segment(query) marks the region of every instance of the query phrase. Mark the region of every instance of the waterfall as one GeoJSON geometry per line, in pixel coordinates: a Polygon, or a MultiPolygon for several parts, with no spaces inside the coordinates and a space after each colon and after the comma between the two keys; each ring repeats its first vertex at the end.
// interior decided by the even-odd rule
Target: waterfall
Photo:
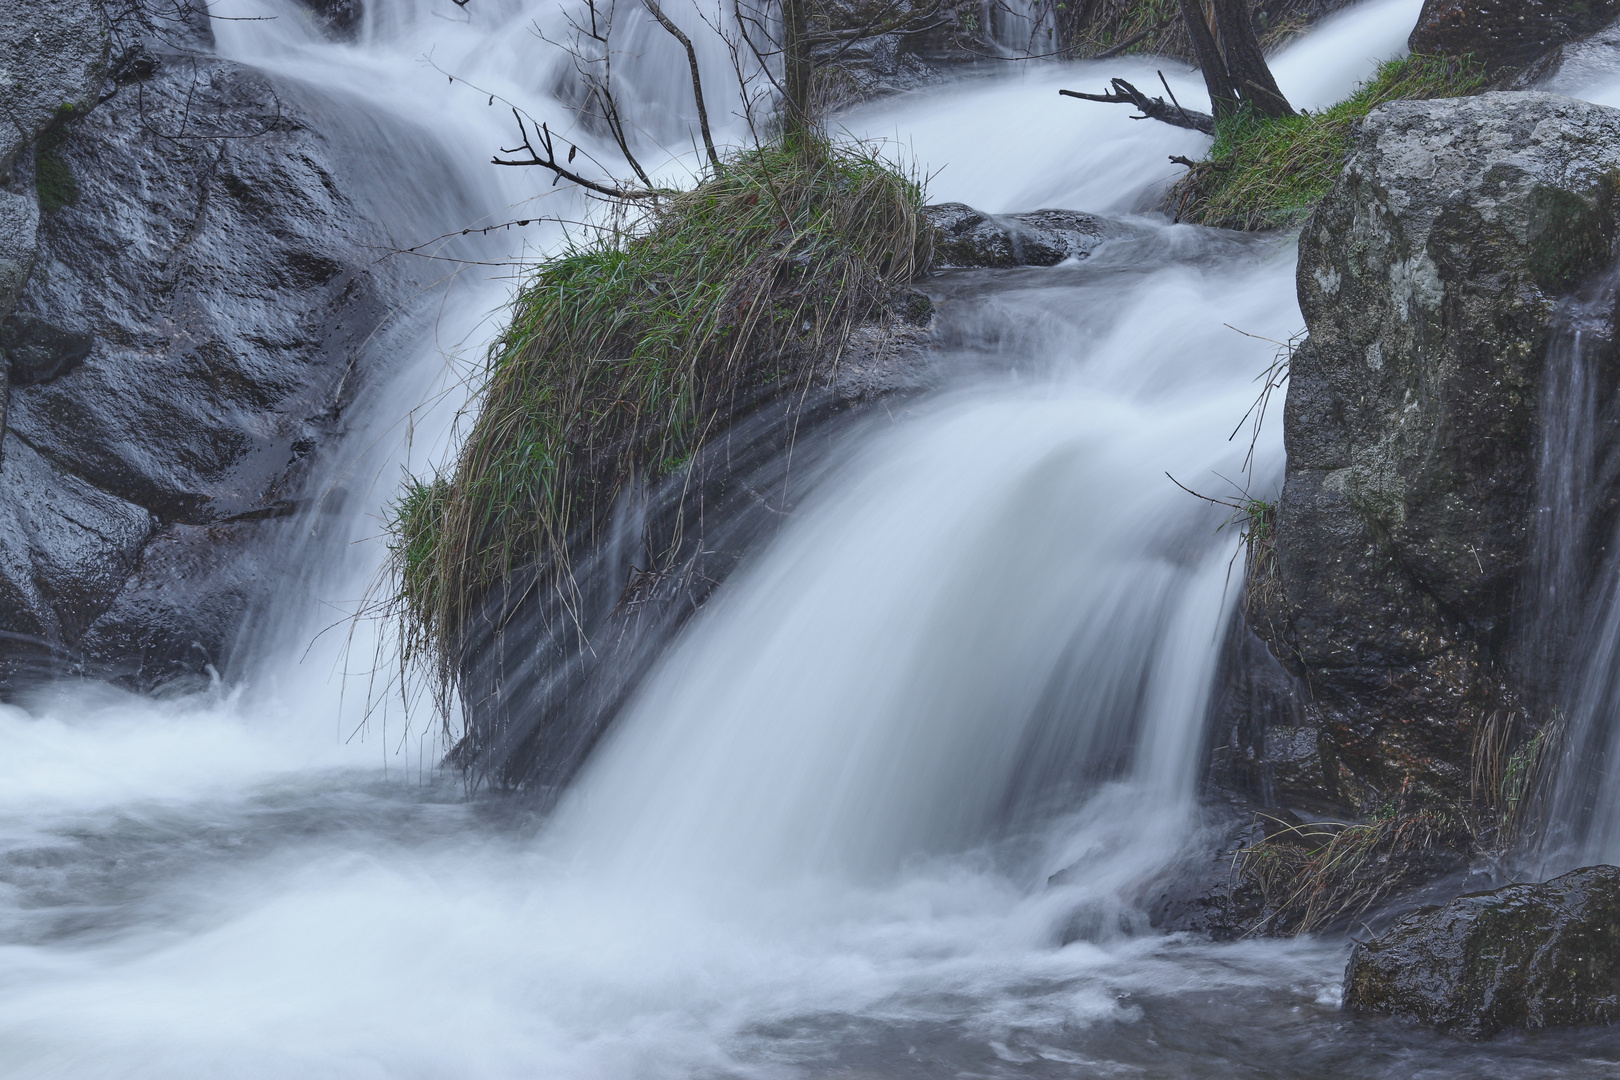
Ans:
{"type": "Polygon", "coordinates": [[[1614,671],[1620,648],[1620,567],[1614,556],[1616,522],[1601,497],[1614,483],[1617,465],[1610,448],[1618,416],[1612,398],[1613,320],[1620,289],[1620,269],[1615,269],[1580,296],[1564,301],[1547,354],[1541,409],[1542,443],[1538,453],[1537,508],[1529,586],[1536,612],[1527,636],[1526,676],[1540,699],[1551,703],[1543,720],[1546,761],[1529,764],[1546,775],[1533,778],[1548,785],[1545,834],[1540,840],[1540,855],[1548,870],[1620,858],[1620,778],[1613,776],[1620,709],[1620,686],[1614,671]]]}
{"type": "MultiPolygon", "coordinates": [[[[1202,137],[1055,95],[1121,75],[1202,101],[1197,74],[1156,61],[1028,65],[850,109],[837,124],[931,177],[929,197],[999,212],[1054,206],[1136,217],[1131,232],[1082,263],[934,279],[943,387],[854,424],[801,509],[728,581],[663,656],[556,809],[541,818],[518,799],[474,799],[439,770],[429,733],[364,711],[369,643],[320,630],[354,609],[378,569],[378,520],[400,476],[447,463],[474,369],[514,288],[514,261],[553,250],[591,209],[565,186],[486,162],[516,131],[503,99],[567,131],[569,67],[541,42],[566,30],[560,8],[533,0],[372,0],[353,42],[325,41],[292,0],[240,0],[216,27],[220,50],[306,96],[401,214],[391,233],[401,249],[453,233],[415,302],[418,336],[373,384],[321,486],[332,512],[300,520],[285,607],[255,626],[258,660],[211,693],[163,700],[67,685],[0,718],[0,1075],[22,1077],[595,1077],[1485,1075],[1483,1050],[1343,1030],[1336,1013],[1344,955],[1335,941],[1209,943],[1150,932],[1140,903],[1143,886],[1187,853],[1205,824],[1197,792],[1214,671],[1242,581],[1237,538],[1220,511],[1178,489],[1274,498],[1282,467],[1279,415],[1254,448],[1229,439],[1279,341],[1298,331],[1293,244],[1173,225],[1143,212],[1180,171],[1167,156],[1201,152],[1202,137]],[[523,219],[533,224],[463,237],[459,230],[523,219]]],[[[1419,0],[1369,0],[1327,21],[1276,59],[1284,92],[1311,108],[1338,98],[1403,46],[1419,0]]],[[[632,26],[622,85],[651,169],[673,181],[691,175],[685,61],[645,22],[632,26]]],[[[720,142],[743,138],[736,107],[710,102],[720,142]]],[[[705,73],[718,98],[730,61],[705,45],[705,73]]],[[[591,153],[612,161],[608,140],[576,131],[591,153]]],[[[1524,1052],[1522,1076],[1563,1058],[1524,1052]]]]}

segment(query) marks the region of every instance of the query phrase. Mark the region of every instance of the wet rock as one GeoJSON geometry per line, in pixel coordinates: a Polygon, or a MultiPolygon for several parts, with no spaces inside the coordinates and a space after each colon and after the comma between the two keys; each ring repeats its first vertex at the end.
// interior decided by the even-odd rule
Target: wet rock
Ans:
{"type": "Polygon", "coordinates": [[[94,99],[107,58],[109,39],[101,7],[90,0],[59,0],[49,5],[9,4],[0,10],[0,108],[7,120],[0,128],[0,177],[9,174],[17,158],[44,130],[59,120],[88,110],[94,99]]]}
{"type": "Polygon", "coordinates": [[[0,591],[0,629],[8,641],[0,676],[48,667],[102,614],[136,568],[142,547],[152,529],[151,515],[143,508],[69,474],[61,474],[15,433],[6,435],[0,455],[0,591]]]}
{"type": "Polygon", "coordinates": [[[1490,892],[1464,896],[1442,906],[1424,908],[1399,920],[1375,939],[1356,945],[1346,970],[1345,1008],[1379,1012],[1477,1038],[1508,1029],[1614,1023],[1620,1016],[1620,867],[1595,866],[1574,871],[1542,884],[1515,884],[1490,892]]]}
{"type": "Polygon", "coordinates": [[[0,325],[0,351],[4,352],[10,384],[15,387],[47,382],[66,374],[81,363],[90,353],[93,343],[92,335],[64,330],[36,318],[9,316],[0,325]]]}
{"type": "Polygon", "coordinates": [[[34,268],[0,334],[11,382],[0,514],[0,630],[34,640],[29,654],[0,670],[0,684],[48,663],[118,677],[138,687],[226,663],[238,624],[269,587],[251,548],[287,506],[299,499],[313,460],[340,434],[342,409],[357,385],[355,365],[401,289],[397,269],[377,263],[382,215],[347,196],[350,162],[331,134],[314,127],[312,100],[249,69],[203,54],[168,49],[154,36],[143,83],[123,86],[90,112],[54,129],[51,153],[71,178],[76,197],[40,214],[34,268]]]}
{"type": "Polygon", "coordinates": [[[1000,52],[983,21],[981,6],[974,0],[955,0],[942,6],[920,0],[829,0],[815,8],[813,28],[829,35],[829,40],[812,48],[817,64],[817,94],[829,109],[891,93],[916,90],[943,83],[1000,52]],[[891,32],[852,39],[837,36],[875,25],[896,27],[891,32]]]}
{"type": "MultiPolygon", "coordinates": [[[[89,110],[101,81],[109,49],[108,27],[101,7],[90,0],[67,0],[50,6],[13,4],[0,11],[0,140],[0,319],[10,314],[36,261],[39,214],[36,168],[30,151],[37,140],[54,126],[89,110]]],[[[0,435],[6,425],[5,372],[0,368],[0,435]]]]}
{"type": "Polygon", "coordinates": [[[1487,76],[1503,87],[1529,86],[1555,64],[1562,46],[1597,32],[1620,17],[1620,0],[1427,0],[1408,42],[1413,53],[1469,57],[1485,66],[1487,76]]]}
{"type": "Polygon", "coordinates": [[[935,230],[933,268],[1003,268],[1017,266],[1052,266],[1069,259],[1085,259],[1106,240],[1125,234],[1122,228],[1109,220],[1081,212],[1052,209],[1006,215],[988,215],[959,202],[925,207],[924,217],[935,230]]]}
{"type": "Polygon", "coordinates": [[[1537,394],[1558,300],[1609,266],[1617,236],[1620,112],[1551,95],[1492,93],[1466,100],[1393,103],[1370,115],[1347,167],[1300,237],[1298,288],[1310,340],[1294,355],[1283,426],[1289,462],[1276,525],[1276,560],[1254,588],[1259,607],[1252,625],[1313,692],[1304,712],[1316,735],[1328,789],[1347,809],[1369,811],[1404,790],[1418,800],[1466,806],[1473,732],[1490,710],[1517,708],[1509,674],[1498,661],[1516,629],[1516,590],[1526,562],[1538,437],[1537,394]]]}
{"type": "Polygon", "coordinates": [[[326,35],[336,40],[352,40],[357,34],[363,17],[364,7],[362,0],[300,0],[300,3],[326,35]]]}

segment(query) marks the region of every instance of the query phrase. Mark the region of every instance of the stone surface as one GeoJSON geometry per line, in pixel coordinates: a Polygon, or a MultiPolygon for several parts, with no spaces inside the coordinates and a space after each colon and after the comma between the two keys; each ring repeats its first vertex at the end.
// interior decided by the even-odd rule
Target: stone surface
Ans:
{"type": "Polygon", "coordinates": [[[1275,571],[1256,585],[1256,629],[1312,691],[1305,708],[1331,794],[1348,809],[1371,809],[1400,792],[1453,805],[1466,803],[1472,732],[1488,710],[1518,707],[1499,660],[1515,632],[1515,590],[1526,561],[1537,436],[1537,393],[1557,302],[1608,266],[1616,237],[1616,177],[1620,175],[1620,112],[1551,95],[1494,93],[1461,100],[1393,103],[1370,115],[1349,164],[1300,237],[1298,289],[1310,339],[1294,356],[1284,422],[1289,470],[1278,510],[1275,571]]]}
{"type": "Polygon", "coordinates": [[[88,110],[93,103],[108,53],[109,33],[101,8],[90,0],[54,0],[48,5],[17,3],[0,7],[0,111],[6,119],[0,126],[0,177],[8,176],[19,154],[54,122],[88,110]]]}
{"type": "Polygon", "coordinates": [[[269,585],[254,544],[301,500],[313,461],[341,432],[342,410],[355,389],[357,363],[403,288],[397,263],[377,263],[388,213],[347,196],[356,160],[345,142],[399,136],[344,129],[343,108],[207,54],[167,49],[154,38],[145,63],[128,69],[128,82],[94,109],[55,130],[52,150],[77,196],[41,214],[34,270],[0,336],[12,382],[0,499],[0,631],[32,642],[6,651],[0,681],[67,661],[75,668],[145,686],[226,663],[241,619],[269,585]]]}
{"type": "Polygon", "coordinates": [[[1542,884],[1514,884],[1494,891],[1463,896],[1445,905],[1425,908],[1403,917],[1376,938],[1356,945],[1347,967],[1344,1003],[1351,1010],[1381,1012],[1468,1036],[1488,1036],[1504,1029],[1614,1023],[1620,1016],[1620,867],[1596,866],[1574,871],[1542,884]]]}
{"type": "Polygon", "coordinates": [[[299,0],[300,4],[310,15],[324,34],[336,40],[353,40],[357,34],[363,19],[364,7],[363,0],[299,0]]]}
{"type": "Polygon", "coordinates": [[[816,92],[827,109],[887,94],[942,84],[1000,52],[987,32],[980,4],[973,0],[952,0],[941,6],[921,0],[826,0],[812,13],[812,30],[830,35],[828,40],[812,48],[816,64],[816,92]],[[850,40],[837,36],[876,24],[899,26],[897,31],[850,40]]]}
{"type": "Polygon", "coordinates": [[[1527,86],[1556,63],[1560,47],[1598,31],[1620,17],[1620,0],[1426,0],[1417,24],[1409,38],[1409,46],[1414,53],[1470,57],[1484,65],[1488,76],[1504,86],[1527,86]]]}
{"type": "Polygon", "coordinates": [[[989,215],[958,202],[924,207],[924,217],[935,231],[933,268],[938,269],[969,268],[1003,268],[1017,266],[1052,266],[1069,259],[1084,259],[1106,240],[1128,234],[1126,228],[1108,219],[1077,211],[1045,210],[1005,215],[989,215]]]}
{"type": "MultiPolygon", "coordinates": [[[[90,109],[102,80],[109,51],[110,33],[102,8],[91,0],[61,0],[50,5],[12,4],[0,11],[0,149],[0,320],[11,312],[36,261],[39,212],[31,148],[48,129],[90,109]]],[[[6,373],[0,368],[0,436],[6,429],[6,373]]]]}

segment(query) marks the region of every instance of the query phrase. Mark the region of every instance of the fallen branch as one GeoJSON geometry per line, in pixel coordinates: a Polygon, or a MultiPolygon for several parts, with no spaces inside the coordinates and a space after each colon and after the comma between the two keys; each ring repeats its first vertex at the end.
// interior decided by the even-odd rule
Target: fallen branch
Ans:
{"type": "Polygon", "coordinates": [[[1162,98],[1150,97],[1123,79],[1115,78],[1111,80],[1112,90],[1103,94],[1091,94],[1068,90],[1059,90],[1060,95],[1091,101],[1115,104],[1128,104],[1134,106],[1143,114],[1132,119],[1154,119],[1181,128],[1195,130],[1205,134],[1214,134],[1214,118],[1208,114],[1184,109],[1177,103],[1167,102],[1162,98]]]}

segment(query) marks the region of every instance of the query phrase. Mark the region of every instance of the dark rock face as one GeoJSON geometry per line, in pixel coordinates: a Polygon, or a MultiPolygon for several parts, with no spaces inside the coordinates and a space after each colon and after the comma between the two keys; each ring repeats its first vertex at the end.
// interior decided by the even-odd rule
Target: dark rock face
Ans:
{"type": "Polygon", "coordinates": [[[400,282],[392,268],[376,269],[376,215],[347,197],[346,166],[328,134],[313,130],[301,97],[254,72],[204,54],[159,50],[102,104],[58,129],[50,152],[72,181],[73,199],[41,213],[33,272],[0,333],[12,385],[0,467],[0,630],[9,640],[0,683],[28,672],[71,667],[145,686],[225,663],[240,619],[263,594],[267,583],[247,554],[249,539],[298,506],[314,452],[335,434],[364,341],[382,324],[400,282]]]}
{"type": "Polygon", "coordinates": [[[363,17],[364,7],[362,0],[300,0],[302,5],[326,35],[337,40],[352,40],[357,34],[363,17]]]}
{"type": "MultiPolygon", "coordinates": [[[[9,5],[0,14],[0,112],[5,118],[0,127],[0,320],[11,312],[36,260],[41,194],[35,190],[51,177],[49,168],[41,170],[30,151],[35,142],[60,124],[89,110],[101,83],[108,54],[107,24],[100,8],[89,0],[66,0],[46,12],[33,5],[9,5]]],[[[0,433],[4,433],[6,373],[0,369],[0,433]]]]}
{"type": "Polygon", "coordinates": [[[1414,53],[1472,57],[1485,66],[1488,76],[1505,86],[1528,86],[1550,68],[1564,45],[1594,33],[1620,17],[1620,0],[1427,0],[1408,44],[1414,53]]]}
{"type": "Polygon", "coordinates": [[[920,0],[828,0],[813,12],[814,28],[834,35],[874,25],[895,26],[894,31],[853,40],[831,40],[814,48],[813,53],[817,66],[817,93],[829,109],[878,96],[938,84],[1000,52],[982,19],[981,5],[971,0],[957,0],[940,8],[920,0]]]}
{"type": "Polygon", "coordinates": [[[935,231],[933,267],[937,269],[970,268],[1002,268],[1018,266],[1052,266],[1071,258],[1083,259],[1108,239],[1127,235],[1127,228],[1107,219],[1076,211],[1045,210],[1007,215],[988,215],[958,202],[925,207],[924,216],[935,231]]]}
{"type": "Polygon", "coordinates": [[[1577,870],[1542,884],[1516,884],[1490,892],[1464,896],[1442,906],[1425,908],[1400,919],[1376,939],[1356,945],[1347,968],[1344,1004],[1348,1009],[1385,1013],[1476,1038],[1507,1029],[1614,1023],[1620,1016],[1620,867],[1596,866],[1577,870]]]}
{"type": "Polygon", "coordinates": [[[1278,510],[1275,563],[1255,588],[1254,627],[1311,691],[1305,707],[1330,793],[1349,809],[1371,809],[1402,791],[1453,806],[1467,803],[1472,733],[1489,711],[1519,706],[1502,660],[1516,630],[1515,592],[1526,562],[1537,439],[1537,393],[1558,300],[1609,266],[1615,248],[1620,112],[1545,94],[1488,94],[1468,100],[1391,103],[1370,115],[1347,167],[1302,234],[1297,287],[1311,337],[1293,358],[1286,410],[1287,479],[1278,510]]]}

